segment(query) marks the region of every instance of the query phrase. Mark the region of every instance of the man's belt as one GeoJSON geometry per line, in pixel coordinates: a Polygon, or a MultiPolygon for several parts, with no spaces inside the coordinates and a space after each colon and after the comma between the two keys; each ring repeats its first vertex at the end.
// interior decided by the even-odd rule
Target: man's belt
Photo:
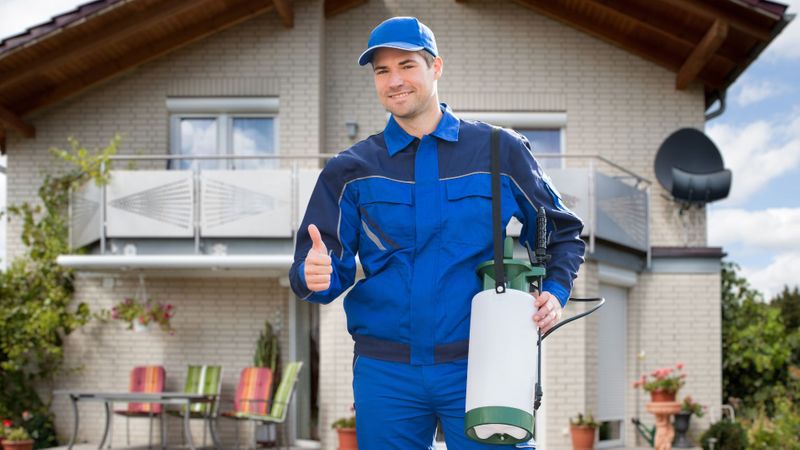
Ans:
{"type": "MultiPolygon", "coordinates": [[[[410,363],[410,345],[364,335],[352,335],[355,342],[354,352],[356,356],[364,356],[380,360],[406,363],[410,363]]],[[[438,345],[434,346],[434,364],[450,362],[460,360],[466,358],[468,354],[469,340],[463,340],[451,343],[438,345]]]]}

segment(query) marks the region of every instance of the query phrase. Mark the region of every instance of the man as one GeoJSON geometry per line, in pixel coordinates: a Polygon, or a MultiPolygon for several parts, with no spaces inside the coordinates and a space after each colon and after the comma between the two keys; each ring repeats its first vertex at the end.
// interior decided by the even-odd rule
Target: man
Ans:
{"type": "MultiPolygon", "coordinates": [[[[378,100],[392,114],[384,131],[359,142],[328,162],[314,189],[298,238],[290,279],[294,292],[305,301],[328,304],[354,284],[357,253],[365,275],[344,299],[349,331],[355,341],[354,388],[358,441],[361,448],[411,450],[431,448],[437,420],[441,421],[448,447],[457,450],[499,447],[470,441],[463,432],[471,297],[482,289],[474,268],[493,256],[491,210],[489,125],[459,120],[446,104],[439,104],[437,85],[444,67],[431,30],[413,17],[395,17],[382,23],[371,32],[368,48],[358,60],[361,66],[371,63],[378,100]]],[[[547,211],[551,258],[542,294],[531,299],[539,309],[533,319],[544,332],[557,324],[583,257],[582,222],[567,210],[532,155],[528,141],[515,132],[501,131],[502,215],[504,226],[513,215],[524,223],[520,242],[535,245],[536,208],[543,205],[547,211]]]]}

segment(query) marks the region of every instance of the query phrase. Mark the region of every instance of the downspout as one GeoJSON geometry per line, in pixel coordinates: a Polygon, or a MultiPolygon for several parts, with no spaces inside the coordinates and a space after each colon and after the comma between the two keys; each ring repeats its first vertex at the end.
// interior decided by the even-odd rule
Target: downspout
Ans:
{"type": "Polygon", "coordinates": [[[708,122],[721,115],[725,112],[726,108],[726,100],[727,90],[724,90],[720,93],[718,93],[718,98],[720,105],[718,109],[705,115],[705,121],[708,122]]]}
{"type": "MultiPolygon", "coordinates": [[[[729,87],[744,71],[748,67],[749,67],[766,48],[784,29],[787,25],[795,19],[796,14],[785,14],[772,29],[768,40],[760,42],[758,45],[754,46],[747,56],[746,61],[739,65],[737,69],[730,73],[725,82],[725,86],[729,87]]],[[[720,108],[716,111],[705,115],[705,120],[709,121],[719,116],[725,112],[726,106],[725,98],[727,90],[718,93],[720,102],[720,108]]]]}

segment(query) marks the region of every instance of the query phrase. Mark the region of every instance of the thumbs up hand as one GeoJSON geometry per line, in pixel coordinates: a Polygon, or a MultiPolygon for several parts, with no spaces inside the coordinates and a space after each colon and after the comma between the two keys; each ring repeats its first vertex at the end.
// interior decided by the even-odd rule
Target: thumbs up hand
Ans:
{"type": "Polygon", "coordinates": [[[330,286],[330,279],[332,271],[332,262],[318,229],[315,225],[311,224],[308,229],[312,242],[312,246],[307,255],[304,266],[304,273],[306,284],[309,290],[316,292],[327,290],[330,286]]]}

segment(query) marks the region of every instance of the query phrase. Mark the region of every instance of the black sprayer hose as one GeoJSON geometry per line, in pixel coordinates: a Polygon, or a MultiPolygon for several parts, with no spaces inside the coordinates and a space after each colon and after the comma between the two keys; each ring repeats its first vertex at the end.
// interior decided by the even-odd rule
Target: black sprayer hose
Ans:
{"type": "Polygon", "coordinates": [[[571,297],[568,302],[598,302],[597,304],[587,311],[576,315],[559,323],[549,330],[543,335],[539,338],[539,344],[545,338],[551,334],[556,330],[566,324],[586,316],[594,312],[605,304],[605,299],[601,297],[595,297],[581,298],[571,297]]]}
{"type": "Polygon", "coordinates": [[[598,302],[597,304],[587,311],[583,312],[561,322],[542,335],[541,330],[538,331],[537,354],[537,374],[534,397],[534,410],[538,410],[541,404],[543,393],[541,385],[541,346],[543,339],[562,326],[566,324],[589,315],[594,312],[605,304],[605,299],[601,297],[580,298],[572,297],[568,301],[581,302],[598,302]]]}

